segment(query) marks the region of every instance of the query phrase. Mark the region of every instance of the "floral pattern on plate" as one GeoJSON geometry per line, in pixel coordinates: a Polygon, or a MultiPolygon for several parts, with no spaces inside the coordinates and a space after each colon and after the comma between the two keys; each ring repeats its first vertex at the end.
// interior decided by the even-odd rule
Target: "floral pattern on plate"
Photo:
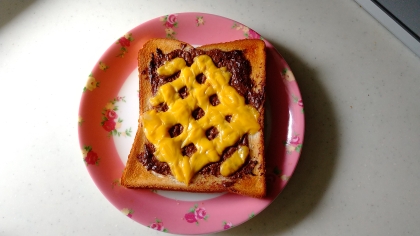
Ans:
{"type": "Polygon", "coordinates": [[[177,16],[177,14],[171,14],[160,18],[160,21],[162,21],[165,28],[166,38],[176,39],[176,33],[174,29],[174,28],[178,27],[177,16]]]}
{"type": "Polygon", "coordinates": [[[293,102],[299,106],[302,113],[304,113],[304,107],[302,99],[298,97],[297,96],[292,94],[291,96],[293,100],[293,102]]]}
{"type": "Polygon", "coordinates": [[[163,222],[160,220],[159,219],[155,219],[155,222],[151,223],[149,226],[149,228],[159,231],[164,232],[169,232],[167,228],[165,228],[163,222]]]}
{"type": "Polygon", "coordinates": [[[128,208],[123,208],[121,211],[123,214],[130,218],[132,218],[134,211],[132,209],[128,208]]]}
{"type": "Polygon", "coordinates": [[[299,135],[297,134],[295,134],[291,139],[285,142],[287,153],[296,152],[300,152],[302,148],[302,143],[299,135]]]}
{"type": "Polygon", "coordinates": [[[132,36],[132,33],[128,33],[118,39],[116,43],[117,45],[118,43],[121,47],[120,48],[120,53],[116,56],[122,58],[124,57],[127,52],[128,54],[128,49],[126,48],[130,47],[131,43],[134,39],[132,36]]]}
{"type": "Polygon", "coordinates": [[[79,115],[78,118],[78,125],[81,126],[82,125],[84,121],[82,117],[79,115]]]}
{"type": "Polygon", "coordinates": [[[290,82],[295,81],[295,78],[291,70],[287,68],[284,68],[282,71],[281,76],[282,74],[282,78],[290,82]]]}
{"type": "Polygon", "coordinates": [[[109,69],[109,65],[108,67],[104,62],[100,61],[98,64],[99,69],[103,71],[107,71],[105,70],[109,69]]]}
{"type": "Polygon", "coordinates": [[[83,92],[88,91],[92,91],[98,87],[99,87],[100,83],[101,82],[96,81],[95,76],[94,78],[92,74],[91,73],[88,77],[88,79],[86,85],[83,90],[83,92]]]}
{"type": "Polygon", "coordinates": [[[118,102],[126,102],[124,97],[122,97],[118,96],[106,104],[102,111],[102,119],[101,124],[104,130],[108,132],[110,136],[131,136],[132,131],[131,127],[122,132],[120,131],[119,130],[123,121],[122,119],[118,117],[117,110],[118,112],[118,106],[115,104],[118,102]]]}
{"type": "Polygon", "coordinates": [[[93,151],[91,146],[84,146],[82,150],[83,158],[84,161],[87,166],[90,165],[99,165],[100,158],[99,158],[97,153],[93,151]]]}
{"type": "Polygon", "coordinates": [[[171,14],[142,23],[114,41],[94,65],[88,77],[82,93],[78,117],[79,142],[84,162],[90,175],[102,194],[118,209],[128,217],[141,224],[152,229],[177,234],[208,234],[218,232],[241,224],[258,214],[270,204],[284,188],[292,175],[299,159],[304,137],[304,123],[303,104],[296,79],[286,61],[270,43],[249,27],[230,19],[210,14],[194,12],[171,14]],[[133,119],[133,114],[138,114],[138,82],[131,83],[133,76],[137,81],[137,57],[136,52],[142,47],[142,43],[148,39],[164,37],[177,39],[195,45],[200,45],[230,41],[247,38],[258,38],[265,41],[267,56],[267,96],[270,102],[271,111],[267,119],[275,122],[267,122],[271,131],[267,144],[267,196],[262,199],[249,198],[232,194],[202,194],[198,196],[193,193],[165,194],[160,190],[131,190],[121,186],[120,178],[125,165],[126,152],[130,150],[138,124],[137,116],[133,119]],[[125,131],[127,126],[129,133],[129,137],[125,131]],[[121,95],[125,95],[124,102],[121,95]]]}
{"type": "Polygon", "coordinates": [[[223,229],[225,230],[229,229],[233,227],[233,224],[230,222],[223,221],[223,229]]]}
{"type": "Polygon", "coordinates": [[[239,30],[237,31],[242,31],[245,38],[250,39],[263,39],[260,34],[253,30],[248,27],[236,22],[235,21],[231,29],[239,30]]]}
{"type": "Polygon", "coordinates": [[[114,179],[111,184],[112,188],[115,188],[117,186],[121,186],[121,180],[119,177],[118,179],[114,179]]]}
{"type": "Polygon", "coordinates": [[[204,17],[202,16],[197,16],[196,19],[197,26],[204,25],[205,21],[204,22],[204,17]]]}
{"type": "Polygon", "coordinates": [[[184,216],[184,219],[189,223],[196,223],[197,225],[199,224],[199,220],[206,220],[210,217],[209,216],[207,213],[205,208],[203,207],[198,207],[198,204],[196,204],[191,208],[189,209],[188,214],[187,212],[184,216]]]}

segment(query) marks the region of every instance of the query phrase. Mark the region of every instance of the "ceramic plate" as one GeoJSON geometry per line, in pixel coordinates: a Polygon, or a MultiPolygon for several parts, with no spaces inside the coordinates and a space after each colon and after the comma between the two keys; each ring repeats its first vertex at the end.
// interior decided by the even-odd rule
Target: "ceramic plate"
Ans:
{"type": "Polygon", "coordinates": [[[218,232],[237,226],[258,214],[274,200],[286,185],[297,164],[302,146],[304,131],[304,122],[303,105],[299,89],[291,70],[283,58],[270,43],[255,31],[240,23],[223,17],[202,13],[182,13],[163,16],[146,22],[119,36],[99,59],[92,71],[87,73],[88,78],[82,94],[79,111],[79,139],[85,165],[93,180],[104,196],[120,211],[133,220],[153,229],[178,234],[201,234],[218,232]],[[148,39],[157,37],[179,39],[195,46],[247,38],[259,38],[265,41],[267,48],[267,68],[266,141],[267,181],[268,195],[263,200],[226,193],[208,194],[126,189],[120,185],[120,180],[137,128],[139,100],[137,70],[137,52],[148,39]]]}

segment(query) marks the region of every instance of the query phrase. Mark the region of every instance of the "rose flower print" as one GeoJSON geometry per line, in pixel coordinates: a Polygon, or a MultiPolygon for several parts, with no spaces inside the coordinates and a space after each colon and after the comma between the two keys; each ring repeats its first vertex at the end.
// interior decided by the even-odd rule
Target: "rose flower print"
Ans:
{"type": "Polygon", "coordinates": [[[176,14],[171,14],[160,18],[160,21],[162,21],[165,28],[165,33],[167,38],[170,38],[175,39],[176,32],[174,30],[175,27],[178,27],[177,16],[176,14]]]}
{"type": "Polygon", "coordinates": [[[301,113],[304,113],[304,105],[302,99],[292,94],[291,97],[292,95],[293,102],[299,106],[300,108],[301,113]]]}
{"type": "Polygon", "coordinates": [[[297,134],[290,138],[290,140],[285,143],[286,147],[287,154],[288,153],[290,153],[296,151],[296,152],[300,152],[302,148],[302,143],[300,139],[300,136],[297,134]]]}
{"type": "Polygon", "coordinates": [[[132,209],[127,208],[123,208],[121,211],[123,214],[130,218],[132,218],[132,216],[134,212],[132,209]]]}
{"type": "Polygon", "coordinates": [[[90,146],[84,146],[82,150],[83,158],[84,161],[86,165],[98,165],[99,163],[100,158],[98,156],[96,152],[94,152],[90,146]]]}
{"type": "Polygon", "coordinates": [[[126,53],[128,53],[128,49],[126,48],[130,47],[131,43],[134,39],[131,33],[128,33],[121,37],[117,40],[116,44],[118,44],[122,47],[120,47],[120,53],[116,56],[123,58],[126,53]]]}
{"type": "Polygon", "coordinates": [[[168,232],[168,231],[164,226],[162,221],[158,219],[156,219],[155,222],[149,225],[149,228],[159,231],[164,232],[168,232]]]}
{"type": "Polygon", "coordinates": [[[255,31],[243,25],[238,23],[234,23],[234,24],[231,29],[242,30],[244,37],[248,39],[262,39],[261,35],[259,34],[255,31]]]}
{"type": "Polygon", "coordinates": [[[121,124],[123,121],[118,115],[116,111],[118,110],[118,106],[115,104],[118,102],[125,102],[125,97],[122,97],[118,96],[106,104],[103,110],[102,111],[102,118],[101,125],[105,131],[109,132],[110,137],[111,136],[131,136],[131,132],[132,132],[131,128],[127,129],[123,132],[119,132],[121,131],[117,130],[121,128],[121,124]]]}
{"type": "Polygon", "coordinates": [[[233,224],[230,222],[228,222],[224,221],[223,224],[223,229],[225,230],[229,229],[233,227],[233,224]]]}
{"type": "Polygon", "coordinates": [[[207,220],[209,216],[208,216],[205,208],[203,207],[198,207],[198,205],[196,204],[191,208],[188,213],[185,214],[184,219],[189,223],[196,223],[197,225],[199,224],[199,220],[207,220]]]}

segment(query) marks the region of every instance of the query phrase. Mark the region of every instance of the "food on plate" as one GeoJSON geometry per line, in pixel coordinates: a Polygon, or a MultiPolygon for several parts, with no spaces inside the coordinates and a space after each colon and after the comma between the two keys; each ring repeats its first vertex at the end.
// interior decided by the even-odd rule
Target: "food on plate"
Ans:
{"type": "Polygon", "coordinates": [[[258,198],[264,197],[266,192],[264,149],[264,111],[266,75],[265,66],[266,55],[264,41],[257,39],[248,39],[205,45],[195,48],[187,43],[171,39],[151,39],[143,45],[138,54],[140,97],[139,101],[140,109],[138,130],[121,179],[121,184],[126,187],[197,192],[230,192],[258,198]]]}

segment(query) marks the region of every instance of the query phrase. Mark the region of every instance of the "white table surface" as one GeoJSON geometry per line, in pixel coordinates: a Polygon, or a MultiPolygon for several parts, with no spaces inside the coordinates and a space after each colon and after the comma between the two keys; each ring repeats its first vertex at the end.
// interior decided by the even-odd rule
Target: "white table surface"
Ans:
{"type": "Polygon", "coordinates": [[[300,86],[305,106],[306,122],[306,134],[300,162],[288,185],[275,201],[259,215],[241,225],[218,235],[420,235],[420,59],[352,0],[226,1],[222,0],[202,1],[179,0],[175,1],[92,1],[24,1],[0,0],[0,93],[1,103],[0,122],[1,126],[0,203],[0,235],[165,235],[135,222],[119,212],[100,192],[90,177],[82,160],[78,142],[77,121],[80,96],[89,72],[102,54],[121,34],[150,19],[175,12],[207,12],[231,18],[254,29],[274,44],[290,65],[300,86]]]}

